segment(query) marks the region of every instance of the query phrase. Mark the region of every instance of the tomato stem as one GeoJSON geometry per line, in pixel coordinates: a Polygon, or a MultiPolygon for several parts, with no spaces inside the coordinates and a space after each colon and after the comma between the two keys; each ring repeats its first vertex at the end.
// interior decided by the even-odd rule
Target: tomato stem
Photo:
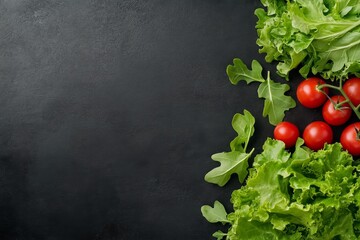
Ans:
{"type": "Polygon", "coordinates": [[[347,103],[349,103],[349,101],[347,100],[343,100],[345,101],[339,102],[340,101],[335,102],[331,100],[335,109],[337,110],[341,110],[339,111],[346,109],[351,109],[351,107],[345,106],[343,106],[347,103]]]}
{"type": "Polygon", "coordinates": [[[358,128],[356,127],[355,126],[356,136],[356,140],[360,140],[360,135],[359,137],[360,133],[360,132],[358,128]]]}
{"type": "Polygon", "coordinates": [[[321,84],[317,86],[317,89],[322,92],[324,93],[325,92],[321,89],[328,87],[327,88],[336,90],[341,93],[341,95],[346,99],[341,103],[348,103],[358,118],[359,120],[360,118],[360,105],[356,106],[354,106],[354,105],[344,91],[342,87],[342,82],[341,80],[339,86],[335,86],[330,84],[321,84]]]}

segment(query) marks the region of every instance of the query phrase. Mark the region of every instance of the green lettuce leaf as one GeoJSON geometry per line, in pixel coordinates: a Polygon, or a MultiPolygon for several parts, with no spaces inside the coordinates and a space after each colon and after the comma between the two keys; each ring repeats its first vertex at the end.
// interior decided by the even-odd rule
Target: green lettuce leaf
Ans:
{"type": "Polygon", "coordinates": [[[263,146],[263,151],[255,157],[253,167],[249,169],[250,174],[245,185],[233,192],[231,198],[234,211],[226,215],[230,225],[226,238],[231,240],[242,239],[280,239],[312,239],[316,240],[329,239],[360,239],[360,186],[359,169],[353,160],[352,156],[343,150],[340,143],[326,144],[323,149],[314,152],[303,146],[304,141],[299,137],[294,152],[290,153],[286,150],[283,142],[268,138],[263,146]]]}
{"type": "Polygon", "coordinates": [[[264,223],[266,224],[256,221],[248,221],[247,219],[243,218],[239,218],[236,224],[237,228],[231,228],[228,234],[228,238],[226,239],[233,240],[245,239],[252,240],[274,240],[283,239],[285,240],[284,235],[281,231],[274,229],[270,223],[264,223]]]}
{"type": "Polygon", "coordinates": [[[264,0],[261,1],[265,8],[260,8],[255,11],[258,21],[256,26],[258,35],[257,43],[260,48],[260,52],[266,54],[265,60],[269,62],[276,61],[278,62],[277,68],[280,75],[288,77],[290,71],[301,66],[300,73],[306,78],[310,73],[322,75],[324,78],[334,80],[343,80],[352,75],[360,76],[360,52],[359,48],[360,44],[359,38],[360,30],[360,0],[314,0],[310,1],[306,0],[295,0],[291,1],[283,0],[264,0]]]}

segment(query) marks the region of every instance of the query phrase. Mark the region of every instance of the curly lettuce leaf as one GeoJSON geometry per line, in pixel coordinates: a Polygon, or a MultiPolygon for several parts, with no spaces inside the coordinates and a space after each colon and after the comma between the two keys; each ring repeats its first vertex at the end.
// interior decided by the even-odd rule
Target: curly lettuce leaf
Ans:
{"type": "Polygon", "coordinates": [[[232,227],[229,232],[228,234],[228,238],[226,239],[233,240],[243,239],[254,240],[276,240],[281,239],[285,240],[284,235],[281,231],[274,229],[270,223],[262,223],[255,221],[248,221],[247,219],[243,218],[239,218],[236,222],[236,227],[232,227]]]}
{"type": "Polygon", "coordinates": [[[314,64],[313,73],[315,74],[320,73],[327,78],[331,78],[332,74],[336,73],[339,77],[340,76],[344,75],[343,78],[347,77],[349,68],[357,73],[360,71],[360,28],[358,32],[352,32],[348,33],[346,38],[333,39],[331,45],[329,45],[324,41],[317,41],[312,44],[322,51],[318,53],[318,61],[314,64]],[[332,63],[331,68],[327,67],[328,63],[332,63]],[[345,52],[344,49],[349,49],[345,52]]]}
{"type": "Polygon", "coordinates": [[[360,188],[359,169],[354,163],[351,155],[344,151],[339,143],[328,144],[321,150],[314,152],[303,146],[304,141],[299,138],[293,153],[288,152],[281,141],[269,139],[264,143],[263,152],[256,156],[248,178],[245,185],[232,193],[231,201],[235,210],[226,216],[230,223],[230,227],[226,237],[230,239],[313,239],[358,239],[360,235],[360,188]]]}
{"type": "Polygon", "coordinates": [[[289,159],[290,155],[290,153],[286,151],[285,150],[285,146],[284,142],[268,138],[263,146],[263,152],[259,154],[255,157],[253,166],[256,167],[263,165],[270,161],[276,161],[285,162],[289,159]]]}
{"type": "Polygon", "coordinates": [[[285,1],[287,0],[263,0],[262,3],[266,9],[260,8],[255,11],[258,21],[256,26],[258,35],[257,43],[260,48],[260,52],[266,54],[265,59],[267,62],[278,61],[277,69],[281,76],[288,77],[290,71],[301,66],[299,72],[306,78],[310,73],[319,74],[327,79],[336,80],[343,80],[347,78],[351,75],[360,76],[360,53],[359,48],[360,44],[358,35],[360,32],[360,0],[315,0],[311,1],[303,0],[285,1]],[[276,11],[275,6],[281,6],[276,11]]]}

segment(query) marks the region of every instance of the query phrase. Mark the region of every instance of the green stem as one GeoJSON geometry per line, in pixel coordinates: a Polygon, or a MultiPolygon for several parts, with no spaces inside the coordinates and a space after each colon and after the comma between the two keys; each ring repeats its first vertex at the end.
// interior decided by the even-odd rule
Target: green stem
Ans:
{"type": "Polygon", "coordinates": [[[358,118],[360,121],[360,105],[356,106],[354,106],[354,105],[346,94],[343,90],[342,86],[342,82],[341,80],[339,86],[335,86],[330,84],[322,84],[317,86],[317,88],[318,90],[323,92],[323,90],[322,89],[326,87],[332,89],[336,90],[341,93],[341,94],[346,100],[343,102],[347,102],[358,118]]]}
{"type": "Polygon", "coordinates": [[[253,130],[253,126],[254,128],[253,124],[248,132],[247,141],[245,142],[244,151],[245,153],[249,142],[252,135],[251,135],[253,130]]]}

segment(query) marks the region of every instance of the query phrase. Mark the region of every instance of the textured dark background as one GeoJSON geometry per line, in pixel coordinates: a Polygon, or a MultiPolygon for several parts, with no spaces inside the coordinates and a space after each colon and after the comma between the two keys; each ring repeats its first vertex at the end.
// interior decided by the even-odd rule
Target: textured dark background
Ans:
{"type": "MultiPolygon", "coordinates": [[[[240,186],[233,178],[224,189],[205,183],[203,179],[204,174],[217,165],[209,158],[212,153],[228,150],[228,143],[235,136],[230,124],[233,114],[248,109],[256,116],[256,134],[251,144],[259,149],[266,137],[271,135],[272,127],[261,117],[262,103],[256,96],[257,85],[232,86],[227,79],[225,69],[234,57],[241,57],[248,65],[253,58],[264,62],[255,43],[256,37],[254,11],[261,1],[247,0],[151,0],[0,0],[0,240],[85,240],[134,239],[208,239],[220,226],[209,224],[201,216],[200,207],[219,199],[229,208],[230,191],[240,186]]],[[[292,120],[301,124],[302,120],[293,116],[292,120]]],[[[274,68],[267,64],[266,68],[274,68]]]]}

